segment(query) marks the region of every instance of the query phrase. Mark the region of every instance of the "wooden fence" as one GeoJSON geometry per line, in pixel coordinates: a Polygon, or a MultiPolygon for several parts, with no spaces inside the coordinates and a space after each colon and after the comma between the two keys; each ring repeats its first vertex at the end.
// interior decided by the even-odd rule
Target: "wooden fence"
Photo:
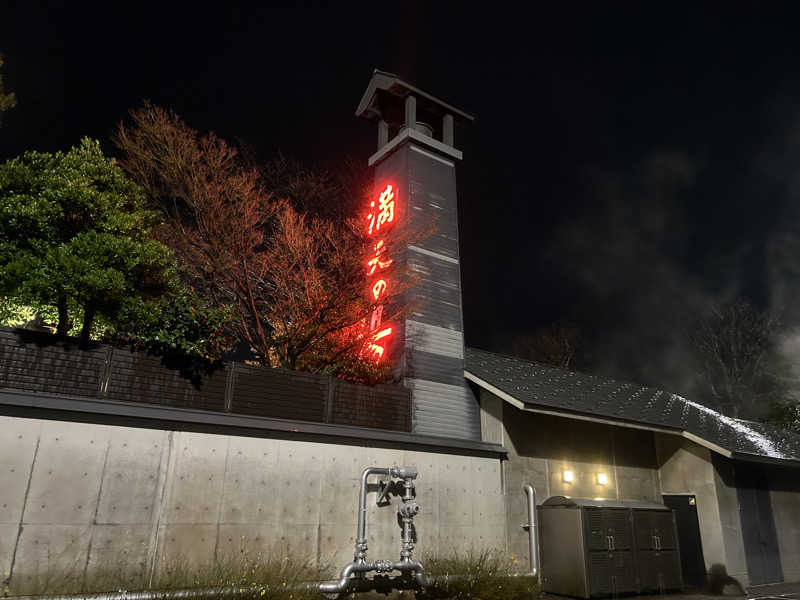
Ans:
{"type": "Polygon", "coordinates": [[[185,369],[170,365],[160,358],[124,348],[95,344],[88,348],[80,348],[76,340],[33,331],[0,327],[0,388],[129,402],[137,402],[273,418],[374,428],[408,432],[411,428],[411,391],[399,386],[385,385],[368,386],[349,383],[327,376],[227,362],[213,372],[187,373],[185,369]]]}

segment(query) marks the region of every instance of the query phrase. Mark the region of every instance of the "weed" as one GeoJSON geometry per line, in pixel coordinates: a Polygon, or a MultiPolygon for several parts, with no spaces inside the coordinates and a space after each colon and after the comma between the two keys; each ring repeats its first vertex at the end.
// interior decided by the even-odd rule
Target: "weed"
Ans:
{"type": "MultiPolygon", "coordinates": [[[[319,600],[319,592],[303,589],[302,582],[330,580],[330,569],[285,553],[256,553],[243,550],[223,557],[210,564],[198,564],[183,558],[164,559],[157,565],[155,574],[149,583],[143,566],[126,563],[109,563],[86,574],[50,569],[46,575],[36,580],[26,593],[33,595],[111,592],[119,590],[163,590],[217,588],[240,588],[248,591],[237,597],[248,600],[319,600]]],[[[417,598],[464,600],[534,600],[539,589],[534,578],[514,576],[512,572],[518,562],[514,557],[506,558],[497,552],[484,551],[462,555],[426,557],[423,561],[427,573],[436,578],[436,583],[428,590],[416,594],[417,598]]],[[[373,593],[348,595],[352,600],[371,600],[385,596],[373,593]]],[[[394,592],[388,597],[393,600],[414,599],[414,592],[394,592]]],[[[220,598],[230,599],[230,595],[220,592],[220,598]]]]}
{"type": "Polygon", "coordinates": [[[428,556],[422,561],[428,575],[434,578],[435,584],[427,589],[424,595],[433,599],[446,598],[456,600],[534,600],[538,595],[538,583],[535,577],[517,575],[516,566],[519,562],[514,556],[508,557],[496,551],[485,551],[445,556],[428,556]]]}

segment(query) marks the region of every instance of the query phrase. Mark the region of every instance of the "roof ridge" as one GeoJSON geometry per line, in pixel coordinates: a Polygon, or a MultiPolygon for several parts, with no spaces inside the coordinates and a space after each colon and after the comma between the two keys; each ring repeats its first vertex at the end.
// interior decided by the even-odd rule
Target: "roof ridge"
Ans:
{"type": "Polygon", "coordinates": [[[546,363],[535,361],[510,354],[492,351],[466,346],[466,350],[481,352],[505,358],[508,358],[543,368],[564,373],[569,373],[601,380],[607,383],[616,383],[622,385],[630,385],[637,386],[644,389],[649,389],[666,393],[671,393],[664,389],[657,386],[645,384],[628,380],[609,377],[604,375],[571,369],[567,369],[546,363]]]}

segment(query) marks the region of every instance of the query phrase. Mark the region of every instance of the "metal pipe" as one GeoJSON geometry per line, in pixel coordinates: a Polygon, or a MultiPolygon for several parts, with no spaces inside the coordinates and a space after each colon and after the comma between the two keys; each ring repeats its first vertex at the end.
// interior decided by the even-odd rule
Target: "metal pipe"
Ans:
{"type": "Polygon", "coordinates": [[[536,492],[534,486],[527,482],[523,487],[527,497],[527,505],[528,523],[521,527],[528,532],[529,540],[529,546],[530,568],[529,575],[536,576],[538,572],[538,540],[536,528],[537,527],[536,518],[536,492]]]}
{"type": "Polygon", "coordinates": [[[365,562],[363,563],[349,563],[341,570],[339,580],[332,583],[328,582],[307,584],[309,589],[317,589],[323,593],[341,593],[345,591],[349,584],[351,577],[354,573],[362,573],[374,570],[374,565],[365,562]]]}
{"type": "Polygon", "coordinates": [[[277,590],[278,586],[258,585],[245,585],[243,586],[228,586],[216,588],[206,588],[163,590],[147,590],[133,591],[119,590],[114,592],[81,594],[71,594],[15,597],[20,599],[35,598],[39,600],[193,600],[217,598],[221,597],[228,598],[235,598],[241,596],[260,596],[262,591],[266,593],[277,590]]]}
{"type": "Polygon", "coordinates": [[[370,475],[376,474],[387,475],[391,475],[391,469],[387,468],[368,467],[363,470],[361,480],[357,526],[354,561],[359,564],[364,564],[366,561],[366,552],[368,548],[366,536],[366,511],[367,481],[370,475]]]}
{"type": "Polygon", "coordinates": [[[413,572],[416,585],[422,588],[430,585],[423,566],[415,560],[411,560],[395,562],[383,561],[378,560],[373,563],[365,563],[361,564],[351,563],[343,568],[337,581],[332,582],[312,583],[307,584],[306,589],[319,591],[326,594],[338,594],[353,591],[366,591],[373,588],[374,584],[371,580],[364,578],[353,578],[354,574],[375,571],[379,573],[385,573],[393,571],[398,571],[402,574],[413,572]]]}

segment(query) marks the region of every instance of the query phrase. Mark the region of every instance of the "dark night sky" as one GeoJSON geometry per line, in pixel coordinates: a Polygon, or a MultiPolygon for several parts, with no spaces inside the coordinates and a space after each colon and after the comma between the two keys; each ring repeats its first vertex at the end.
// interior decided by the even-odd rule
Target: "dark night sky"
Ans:
{"type": "Polygon", "coordinates": [[[465,152],[458,178],[466,336],[470,345],[506,352],[513,337],[559,319],[576,322],[586,339],[586,368],[682,391],[690,384],[681,331],[709,302],[744,296],[763,308],[782,308],[787,333],[800,322],[800,308],[793,302],[800,283],[800,39],[797,14],[777,12],[768,4],[641,3],[639,7],[586,9],[569,2],[561,12],[540,7],[523,13],[508,5],[481,4],[479,10],[441,3],[346,3],[243,6],[131,2],[90,5],[5,1],[0,8],[0,50],[6,55],[5,86],[18,94],[19,107],[7,114],[0,132],[0,160],[29,149],[50,150],[69,147],[84,135],[96,136],[110,152],[108,137],[118,121],[145,97],[174,109],[196,128],[247,141],[267,157],[277,150],[322,166],[346,154],[365,161],[375,148],[374,126],[352,115],[374,67],[390,71],[478,116],[471,129],[457,132],[456,144],[465,152]]]}

